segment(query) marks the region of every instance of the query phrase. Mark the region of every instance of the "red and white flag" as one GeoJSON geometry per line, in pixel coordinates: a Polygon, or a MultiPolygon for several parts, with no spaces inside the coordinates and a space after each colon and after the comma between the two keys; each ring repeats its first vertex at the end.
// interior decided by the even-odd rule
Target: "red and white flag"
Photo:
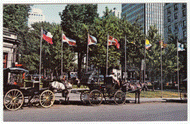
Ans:
{"type": "Polygon", "coordinates": [[[43,39],[48,42],[48,43],[53,44],[52,40],[52,36],[50,32],[48,32],[45,30],[43,30],[43,39]]]}
{"type": "Polygon", "coordinates": [[[115,45],[117,48],[118,50],[120,48],[120,44],[119,44],[117,39],[116,39],[111,36],[109,36],[108,43],[109,47],[111,45],[115,45]]]}
{"type": "Polygon", "coordinates": [[[93,45],[97,44],[97,40],[96,37],[89,35],[88,36],[88,45],[93,45]]]}
{"type": "Polygon", "coordinates": [[[76,41],[67,37],[66,36],[63,32],[62,37],[62,42],[64,42],[70,45],[71,46],[76,46],[76,41]]]}

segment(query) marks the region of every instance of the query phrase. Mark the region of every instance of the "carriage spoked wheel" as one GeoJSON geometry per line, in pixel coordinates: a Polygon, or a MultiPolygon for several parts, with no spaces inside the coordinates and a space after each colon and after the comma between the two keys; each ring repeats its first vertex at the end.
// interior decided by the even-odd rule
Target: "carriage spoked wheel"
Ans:
{"type": "Polygon", "coordinates": [[[122,91],[121,90],[117,90],[114,95],[114,102],[117,104],[124,104],[126,100],[126,94],[122,91]]]}
{"type": "Polygon", "coordinates": [[[47,90],[43,91],[40,95],[40,105],[45,108],[51,107],[54,103],[55,99],[55,97],[54,93],[50,90],[47,90]]]}
{"type": "Polygon", "coordinates": [[[81,92],[80,97],[81,102],[84,104],[86,104],[88,100],[89,94],[88,92],[81,92]]]}
{"type": "Polygon", "coordinates": [[[12,89],[10,90],[5,94],[4,99],[4,107],[5,105],[6,109],[11,110],[18,110],[23,104],[24,100],[24,96],[22,92],[20,90],[16,89],[12,89]]]}
{"type": "Polygon", "coordinates": [[[100,105],[102,103],[103,99],[103,94],[98,90],[92,90],[89,94],[89,103],[92,105],[100,105]]]}

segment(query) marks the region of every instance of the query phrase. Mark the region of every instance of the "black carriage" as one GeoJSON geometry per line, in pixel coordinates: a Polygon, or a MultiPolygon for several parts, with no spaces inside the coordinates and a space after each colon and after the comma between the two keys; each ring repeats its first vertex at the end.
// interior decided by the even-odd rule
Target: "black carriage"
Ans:
{"type": "Polygon", "coordinates": [[[87,86],[90,89],[82,92],[81,93],[80,98],[83,103],[87,103],[88,102],[92,105],[100,105],[102,102],[104,98],[105,100],[106,101],[113,101],[113,99],[116,104],[121,104],[125,103],[126,99],[126,88],[120,81],[120,84],[116,83],[113,78],[114,77],[108,76],[106,76],[103,84],[97,83],[96,84],[96,79],[94,78],[96,73],[96,71],[92,71],[88,72],[83,75],[80,83],[83,85],[87,86]]]}
{"type": "Polygon", "coordinates": [[[55,95],[54,94],[49,88],[50,87],[42,88],[38,87],[40,86],[34,87],[25,87],[24,84],[24,77],[28,72],[29,71],[22,68],[11,67],[13,68],[7,68],[3,70],[4,77],[3,88],[3,93],[4,97],[3,102],[5,108],[9,110],[17,110],[21,108],[25,102],[25,101],[27,98],[29,103],[32,99],[37,98],[38,103],[43,107],[48,108],[46,107],[51,107],[53,104],[55,99],[55,95]]]}

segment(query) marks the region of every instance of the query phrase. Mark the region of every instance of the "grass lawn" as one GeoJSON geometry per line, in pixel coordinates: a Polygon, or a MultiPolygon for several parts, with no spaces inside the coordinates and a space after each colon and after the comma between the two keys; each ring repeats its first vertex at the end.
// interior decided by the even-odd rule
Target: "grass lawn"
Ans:
{"type": "MultiPolygon", "coordinates": [[[[162,95],[164,99],[165,98],[178,98],[179,97],[178,92],[168,91],[162,91],[164,92],[158,91],[141,91],[140,97],[143,98],[161,98],[162,95]]],[[[129,98],[134,98],[135,96],[135,94],[133,93],[128,93],[125,95],[129,98]]]]}
{"type": "MultiPolygon", "coordinates": [[[[156,91],[141,91],[140,97],[143,98],[178,98],[179,97],[178,92],[170,91],[164,91],[162,92],[158,90],[156,91]],[[162,96],[164,97],[161,97],[162,96]]],[[[126,96],[126,97],[130,98],[134,98],[135,97],[135,93],[128,93],[127,91],[126,96]]],[[[87,88],[87,87],[82,85],[80,88],[87,88]]],[[[73,89],[74,88],[76,88],[78,87],[74,85],[73,89]]]]}

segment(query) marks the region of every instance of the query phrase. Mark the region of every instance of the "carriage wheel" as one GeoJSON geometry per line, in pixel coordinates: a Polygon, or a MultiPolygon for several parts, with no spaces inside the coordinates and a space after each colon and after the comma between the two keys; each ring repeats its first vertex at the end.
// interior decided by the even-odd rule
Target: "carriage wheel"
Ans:
{"type": "Polygon", "coordinates": [[[102,102],[103,98],[103,94],[98,90],[92,90],[89,94],[89,103],[92,105],[100,105],[102,102]]]}
{"type": "Polygon", "coordinates": [[[126,95],[123,91],[119,90],[115,92],[117,93],[114,94],[114,102],[117,104],[124,104],[126,100],[126,95]]]}
{"type": "Polygon", "coordinates": [[[80,97],[81,102],[84,104],[86,104],[89,96],[89,93],[85,92],[81,92],[80,97]]]}
{"type": "Polygon", "coordinates": [[[23,104],[24,100],[24,96],[22,92],[20,90],[16,89],[12,89],[10,90],[5,94],[4,99],[4,106],[9,110],[18,110],[23,104]]]}
{"type": "Polygon", "coordinates": [[[45,108],[51,107],[54,103],[55,99],[55,96],[53,92],[49,90],[47,90],[43,91],[40,95],[40,105],[45,108]]]}

